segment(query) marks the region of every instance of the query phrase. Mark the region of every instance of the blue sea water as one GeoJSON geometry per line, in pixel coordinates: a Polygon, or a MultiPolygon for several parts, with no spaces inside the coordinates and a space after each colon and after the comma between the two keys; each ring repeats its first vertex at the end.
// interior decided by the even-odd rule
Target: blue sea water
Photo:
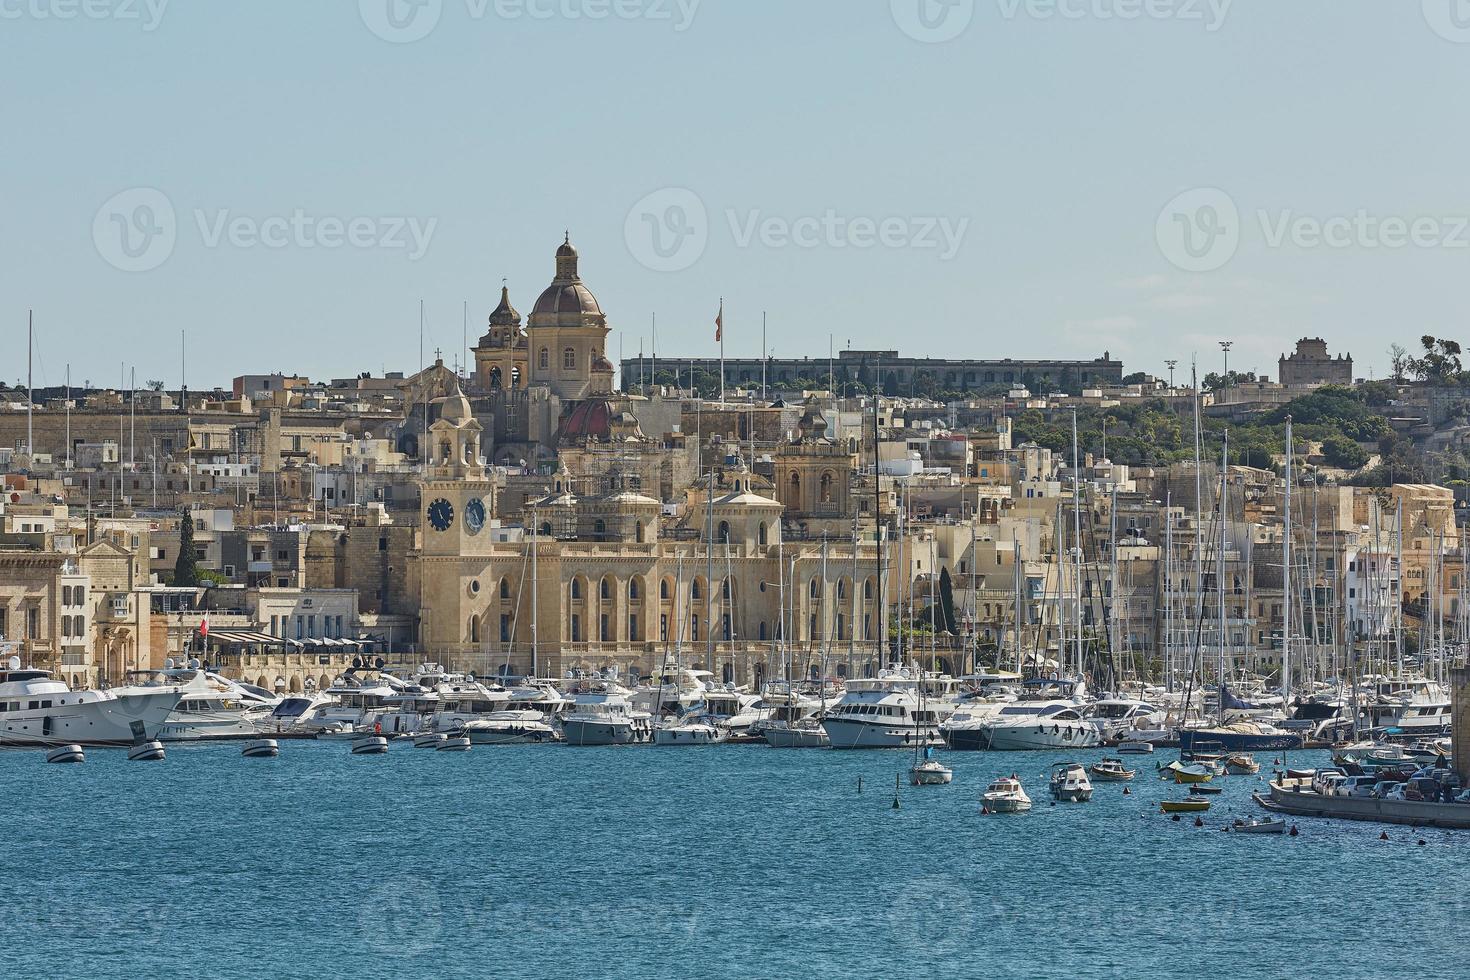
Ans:
{"type": "MultiPolygon", "coordinates": [[[[1008,977],[1364,977],[1465,974],[1463,955],[1454,951],[1469,899],[1464,833],[1302,820],[1300,838],[1220,834],[1231,816],[1253,814],[1256,777],[1228,777],[1203,829],[1158,814],[1158,800],[1185,793],[1154,778],[1153,766],[1173,753],[1137,758],[1131,796],[1118,784],[1098,784],[1093,803],[1050,806],[1043,774],[1060,756],[944,752],[957,775],[944,787],[894,788],[911,759],[905,752],[777,751],[764,746],[574,748],[563,746],[477,747],[467,754],[429,752],[396,742],[387,756],[353,757],[342,743],[283,742],[279,759],[242,759],[238,745],[171,746],[163,763],[128,762],[120,750],[91,750],[81,766],[44,765],[39,751],[0,752],[0,872],[5,920],[0,969],[4,977],[400,977],[871,977],[1002,974],[1008,977]],[[991,777],[1017,772],[1037,804],[1029,815],[982,816],[977,801],[991,777]]],[[[1322,761],[1322,753],[1294,753],[1293,766],[1322,761]]]]}

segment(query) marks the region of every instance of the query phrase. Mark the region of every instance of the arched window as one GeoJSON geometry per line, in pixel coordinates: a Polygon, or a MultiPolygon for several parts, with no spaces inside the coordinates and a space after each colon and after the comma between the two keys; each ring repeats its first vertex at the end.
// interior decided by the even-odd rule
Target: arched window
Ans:
{"type": "Polygon", "coordinates": [[[541,535],[550,537],[552,534],[552,526],[550,522],[544,522],[541,527],[541,535]]]}
{"type": "Polygon", "coordinates": [[[799,500],[800,492],[800,477],[798,473],[792,472],[790,480],[790,488],[793,501],[799,500]]]}
{"type": "Polygon", "coordinates": [[[628,597],[630,601],[637,601],[640,597],[640,592],[639,581],[637,578],[629,579],[628,590],[628,597]]]}
{"type": "Polygon", "coordinates": [[[611,599],[613,586],[611,577],[605,577],[601,580],[600,591],[600,595],[603,600],[611,599]]]}
{"type": "Polygon", "coordinates": [[[508,578],[502,578],[499,585],[499,597],[503,600],[508,600],[511,594],[510,585],[508,578]]]}
{"type": "Polygon", "coordinates": [[[819,599],[821,594],[821,584],[819,578],[815,577],[810,580],[809,594],[812,599],[819,599]]]}
{"type": "Polygon", "coordinates": [[[669,583],[667,579],[665,579],[660,582],[660,598],[666,601],[669,597],[669,583]]]}
{"type": "Polygon", "coordinates": [[[606,522],[602,519],[595,520],[594,529],[595,534],[600,536],[606,534],[606,522]]]}
{"type": "Polygon", "coordinates": [[[823,503],[831,503],[833,500],[833,474],[830,472],[824,472],[821,477],[820,484],[820,501],[823,503]]]}
{"type": "Polygon", "coordinates": [[[846,598],[846,592],[845,579],[839,579],[837,586],[837,595],[838,599],[842,599],[846,598]]]}
{"type": "Polygon", "coordinates": [[[691,599],[696,600],[701,599],[701,590],[699,580],[697,578],[691,582],[691,599]]]}
{"type": "Polygon", "coordinates": [[[538,356],[538,366],[541,370],[545,370],[549,369],[549,350],[544,347],[540,349],[538,356]]]}
{"type": "Polygon", "coordinates": [[[718,530],[718,540],[722,542],[728,543],[730,539],[730,528],[729,523],[725,521],[721,521],[718,530]]]}
{"type": "Polygon", "coordinates": [[[635,540],[640,543],[644,541],[644,524],[639,520],[635,525],[635,540]]]}
{"type": "Polygon", "coordinates": [[[480,639],[479,621],[477,617],[471,617],[469,621],[469,641],[472,643],[478,643],[480,639]]]}
{"type": "Polygon", "coordinates": [[[768,536],[767,525],[765,522],[761,522],[758,527],[758,544],[765,547],[768,543],[768,536]]]}
{"type": "Polygon", "coordinates": [[[873,597],[873,583],[871,579],[864,581],[864,594],[863,596],[865,600],[871,600],[873,597]]]}
{"type": "Polygon", "coordinates": [[[579,578],[574,578],[571,582],[571,598],[575,600],[582,598],[581,582],[579,578]]]}
{"type": "Polygon", "coordinates": [[[758,628],[758,639],[764,642],[767,638],[767,623],[764,621],[760,621],[758,628]]]}
{"type": "Polygon", "coordinates": [[[727,601],[731,600],[732,591],[731,580],[727,578],[723,582],[722,588],[723,598],[727,601]]]}
{"type": "Polygon", "coordinates": [[[566,347],[563,353],[563,369],[569,371],[576,370],[576,353],[575,349],[571,347],[566,347]]]}

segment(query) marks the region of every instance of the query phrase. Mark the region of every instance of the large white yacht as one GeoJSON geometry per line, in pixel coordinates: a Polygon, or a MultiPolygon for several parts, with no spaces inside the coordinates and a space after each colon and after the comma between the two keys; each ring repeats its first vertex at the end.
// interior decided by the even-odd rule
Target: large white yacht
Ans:
{"type": "Polygon", "coordinates": [[[1155,733],[1165,732],[1167,728],[1165,712],[1150,703],[1130,698],[1103,698],[1086,707],[1082,712],[1084,717],[1093,724],[1104,741],[1134,740],[1155,733]]]}
{"type": "Polygon", "coordinates": [[[1005,706],[995,717],[981,726],[981,736],[985,748],[995,751],[1040,750],[1099,746],[1102,740],[1096,727],[1083,717],[1077,705],[1069,701],[1052,700],[1048,701],[1024,701],[1005,706]]]}
{"type": "Polygon", "coordinates": [[[1450,697],[1441,684],[1423,677],[1402,676],[1398,677],[1372,676],[1363,679],[1370,689],[1364,708],[1369,728],[1385,730],[1394,737],[1429,737],[1448,733],[1451,719],[1450,697]]]}
{"type": "Polygon", "coordinates": [[[491,745],[545,743],[558,741],[562,737],[547,721],[547,716],[540,711],[532,709],[506,709],[492,712],[464,723],[460,730],[475,745],[491,745]]]}
{"type": "Polygon", "coordinates": [[[0,746],[44,746],[72,743],[80,745],[127,745],[155,738],[181,697],[173,687],[132,694],[118,694],[112,691],[72,691],[65,682],[52,677],[46,670],[22,669],[18,658],[11,657],[0,674],[0,746]]]}
{"type": "Polygon", "coordinates": [[[846,684],[846,692],[841,701],[829,708],[821,723],[833,748],[889,748],[943,745],[938,727],[954,706],[948,702],[924,698],[921,705],[919,672],[906,668],[884,669],[877,678],[849,679],[846,684]]]}
{"type": "Polygon", "coordinates": [[[633,744],[651,742],[653,726],[651,713],[633,708],[627,689],[608,681],[588,687],[583,693],[574,694],[572,708],[563,720],[563,733],[567,744],[576,746],[633,744]]]}
{"type": "Polygon", "coordinates": [[[204,669],[195,661],[184,667],[175,667],[170,660],[163,669],[134,671],[127,674],[128,684],[113,691],[117,695],[138,695],[172,688],[180,694],[179,702],[155,737],[162,741],[189,741],[220,738],[255,737],[266,727],[278,699],[257,688],[250,688],[204,669]]]}

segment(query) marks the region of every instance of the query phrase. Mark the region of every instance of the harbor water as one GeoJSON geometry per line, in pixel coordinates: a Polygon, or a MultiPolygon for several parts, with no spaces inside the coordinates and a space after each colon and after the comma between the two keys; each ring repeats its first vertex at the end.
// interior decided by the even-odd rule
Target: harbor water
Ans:
{"type": "MultiPolygon", "coordinates": [[[[1306,819],[1297,838],[1219,833],[1232,817],[1263,815],[1249,797],[1266,786],[1254,776],[1226,777],[1202,828],[1159,814],[1159,800],[1186,795],[1153,771],[1171,752],[1128,759],[1139,775],[1131,784],[1097,783],[1092,803],[1051,805],[1044,774],[1058,761],[1092,762],[1106,754],[942,753],[956,773],[951,786],[910,788],[907,752],[781,751],[758,745],[695,748],[514,746],[444,754],[396,742],[385,756],[352,756],[344,743],[283,742],[279,759],[242,759],[238,744],[170,745],[165,762],[128,762],[124,751],[90,750],[83,765],[44,765],[39,751],[0,752],[6,830],[1,838],[8,977],[488,976],[575,977],[1009,976],[1018,977],[1376,977],[1416,970],[1461,976],[1452,940],[1467,911],[1463,833],[1306,819]],[[1017,773],[1036,805],[1029,815],[982,816],[978,798],[994,776],[1017,773]]],[[[1326,753],[1293,753],[1293,767],[1325,763],[1326,753]]]]}

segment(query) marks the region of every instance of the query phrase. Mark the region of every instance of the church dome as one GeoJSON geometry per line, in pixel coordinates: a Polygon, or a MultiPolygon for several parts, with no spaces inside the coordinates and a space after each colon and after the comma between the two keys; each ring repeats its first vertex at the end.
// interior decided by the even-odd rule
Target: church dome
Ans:
{"type": "Polygon", "coordinates": [[[580,325],[584,318],[593,317],[601,319],[604,315],[595,297],[580,279],[578,268],[579,254],[567,237],[556,253],[556,275],[552,283],[538,298],[532,311],[532,319],[544,323],[550,318],[563,325],[580,325]]]}

